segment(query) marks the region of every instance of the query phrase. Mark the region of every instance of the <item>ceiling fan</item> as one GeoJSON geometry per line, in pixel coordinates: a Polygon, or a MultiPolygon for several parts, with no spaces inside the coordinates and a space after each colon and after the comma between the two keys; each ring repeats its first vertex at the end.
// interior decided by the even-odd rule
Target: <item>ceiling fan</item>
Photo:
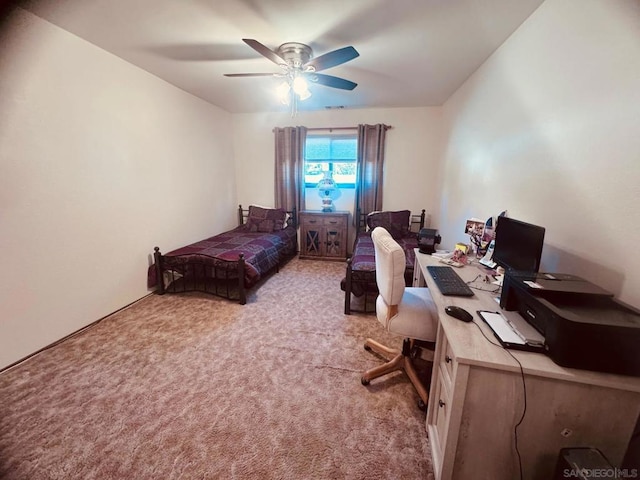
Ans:
{"type": "Polygon", "coordinates": [[[294,89],[296,85],[296,79],[300,78],[310,82],[334,88],[346,90],[353,90],[358,84],[345,79],[329,75],[316,73],[319,71],[328,69],[347,62],[359,56],[358,52],[351,46],[332,51],[314,58],[312,48],[302,43],[290,42],[282,44],[274,51],[254,39],[243,39],[244,42],[263,56],[281,67],[283,71],[276,73],[247,73],[223,74],[228,77],[250,77],[267,76],[282,77],[294,89]]]}

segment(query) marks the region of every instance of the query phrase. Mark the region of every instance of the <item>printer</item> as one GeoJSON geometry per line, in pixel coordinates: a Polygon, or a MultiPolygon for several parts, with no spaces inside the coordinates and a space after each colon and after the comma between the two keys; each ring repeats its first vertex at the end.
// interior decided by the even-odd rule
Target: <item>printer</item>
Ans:
{"type": "Polygon", "coordinates": [[[506,310],[517,310],[523,318],[544,336],[546,353],[556,364],[567,367],[635,376],[640,376],[640,311],[617,301],[611,293],[577,276],[566,274],[508,271],[504,276],[499,305],[506,310]]]}

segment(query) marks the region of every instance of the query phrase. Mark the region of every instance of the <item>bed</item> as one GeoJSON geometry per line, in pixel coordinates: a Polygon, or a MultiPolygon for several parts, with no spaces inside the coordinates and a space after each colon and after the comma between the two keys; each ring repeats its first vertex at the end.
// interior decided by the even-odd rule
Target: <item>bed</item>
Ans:
{"type": "Polygon", "coordinates": [[[159,247],[154,248],[154,264],[148,268],[148,288],[155,288],[157,294],[198,291],[237,301],[241,304],[246,304],[247,291],[297,253],[297,230],[296,211],[287,212],[282,209],[266,208],[252,205],[246,210],[240,205],[238,209],[238,227],[187,246],[182,247],[165,254],[161,253],[159,247]]]}
{"type": "Polygon", "coordinates": [[[378,292],[375,276],[375,252],[370,233],[375,227],[380,226],[386,228],[405,251],[406,261],[405,282],[409,287],[413,282],[413,277],[415,254],[414,250],[417,246],[417,232],[424,227],[425,219],[425,209],[419,214],[411,214],[410,210],[372,212],[368,214],[364,214],[359,211],[356,212],[356,234],[352,256],[347,260],[346,273],[341,283],[341,289],[345,292],[344,313],[348,315],[352,312],[361,312],[366,313],[375,312],[375,302],[378,292]]]}

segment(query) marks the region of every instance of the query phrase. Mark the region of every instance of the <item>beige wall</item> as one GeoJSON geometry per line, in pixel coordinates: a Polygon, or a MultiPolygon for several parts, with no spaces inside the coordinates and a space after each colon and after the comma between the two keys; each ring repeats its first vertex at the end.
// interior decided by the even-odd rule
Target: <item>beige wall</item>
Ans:
{"type": "MultiPolygon", "coordinates": [[[[238,183],[238,200],[244,204],[255,203],[269,205],[274,204],[274,139],[272,128],[279,127],[301,125],[311,128],[334,127],[354,127],[362,123],[374,124],[381,123],[393,126],[387,133],[383,198],[384,208],[391,210],[408,209],[419,212],[423,208],[430,214],[440,206],[437,191],[438,167],[441,155],[441,108],[426,108],[368,109],[312,112],[300,112],[293,120],[288,114],[241,114],[233,116],[234,145],[238,183]]],[[[346,194],[335,202],[336,209],[353,211],[353,195],[346,194]]]]}
{"type": "Polygon", "coordinates": [[[543,255],[543,270],[578,274],[616,293],[622,300],[640,307],[640,274],[636,253],[640,242],[638,198],[640,194],[640,7],[635,0],[547,0],[512,36],[444,105],[446,135],[441,202],[438,223],[444,227],[443,236],[448,246],[463,239],[464,220],[471,216],[485,218],[506,209],[510,216],[546,227],[546,243],[543,255]]]}
{"type": "MultiPolygon", "coordinates": [[[[154,244],[166,251],[234,226],[236,204],[273,204],[273,128],[291,125],[319,127],[389,123],[384,209],[428,210],[447,247],[463,239],[464,220],[471,216],[484,218],[507,208],[511,216],[547,227],[543,268],[579,274],[613,291],[626,301],[640,307],[640,276],[634,254],[640,239],[633,225],[640,223],[636,201],[639,197],[640,107],[640,19],[636,0],[547,0],[443,107],[302,112],[294,119],[282,114],[228,114],[20,9],[0,33],[0,247],[5,254],[0,290],[0,368],[145,295],[145,273],[154,244]],[[161,218],[153,216],[157,207],[163,209],[161,218]]],[[[352,200],[345,196],[337,208],[352,209],[352,200]]]]}
{"type": "Polygon", "coordinates": [[[165,251],[223,230],[236,223],[236,198],[230,115],[184,92],[27,12],[18,9],[0,32],[0,249],[3,259],[0,281],[0,368],[15,361],[147,294],[146,269],[155,244],[165,251]]]}

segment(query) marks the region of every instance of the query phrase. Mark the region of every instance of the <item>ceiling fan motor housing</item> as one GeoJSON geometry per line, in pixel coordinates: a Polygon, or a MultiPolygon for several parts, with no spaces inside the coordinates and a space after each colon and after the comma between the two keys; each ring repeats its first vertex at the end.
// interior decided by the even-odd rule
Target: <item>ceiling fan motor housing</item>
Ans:
{"type": "Polygon", "coordinates": [[[301,69],[306,63],[310,61],[313,56],[312,48],[304,44],[293,42],[288,42],[279,46],[276,53],[285,60],[290,67],[297,69],[301,69]]]}

